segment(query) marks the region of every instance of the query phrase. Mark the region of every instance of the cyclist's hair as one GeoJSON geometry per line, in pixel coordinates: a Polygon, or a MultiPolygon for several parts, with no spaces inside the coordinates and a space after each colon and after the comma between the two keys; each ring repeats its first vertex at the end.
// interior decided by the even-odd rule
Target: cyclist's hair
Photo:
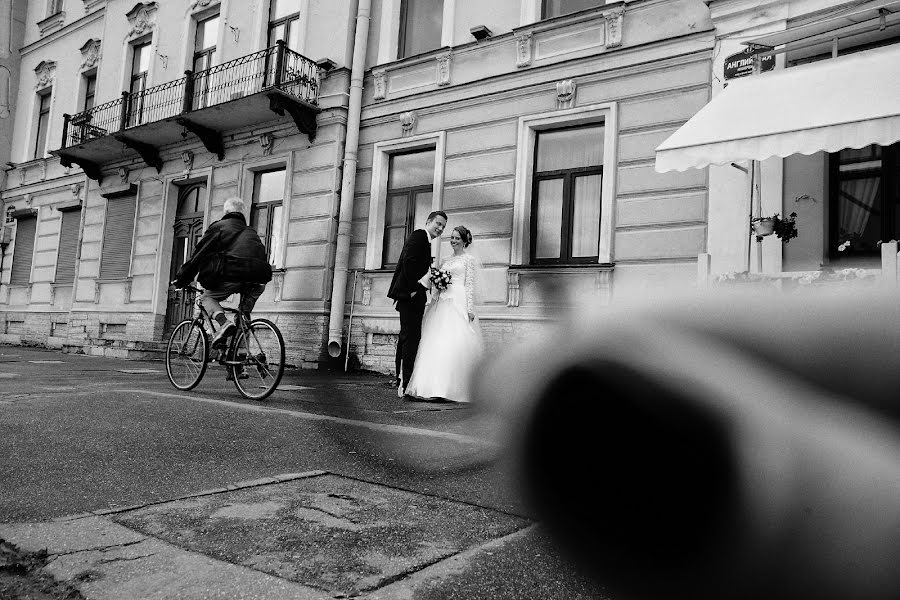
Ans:
{"type": "Polygon", "coordinates": [[[245,208],[244,202],[241,198],[237,197],[230,197],[225,200],[223,209],[225,214],[230,213],[243,213],[245,208]]]}
{"type": "Polygon", "coordinates": [[[445,212],[441,210],[437,210],[439,211],[434,211],[429,214],[426,220],[426,224],[432,221],[438,216],[442,216],[446,222],[448,218],[445,212]]]}

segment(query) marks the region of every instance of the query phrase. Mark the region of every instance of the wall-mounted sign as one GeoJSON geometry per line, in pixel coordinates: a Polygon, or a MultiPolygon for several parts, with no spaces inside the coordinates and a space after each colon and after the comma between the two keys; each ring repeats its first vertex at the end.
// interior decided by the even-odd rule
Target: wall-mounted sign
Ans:
{"type": "MultiPolygon", "coordinates": [[[[731,55],[726,58],[724,64],[724,76],[725,80],[751,75],[753,71],[754,56],[760,51],[747,46],[743,51],[731,55]]],[[[765,72],[774,69],[775,65],[775,55],[761,56],[761,72],[765,72]]]]}

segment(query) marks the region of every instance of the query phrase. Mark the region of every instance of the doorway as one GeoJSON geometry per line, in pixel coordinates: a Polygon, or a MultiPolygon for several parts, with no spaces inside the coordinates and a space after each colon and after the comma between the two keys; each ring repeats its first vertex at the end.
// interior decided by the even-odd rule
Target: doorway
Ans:
{"type": "MultiPolygon", "coordinates": [[[[205,182],[179,187],[178,202],[174,224],[173,249],[168,282],[174,280],[179,269],[192,255],[203,233],[204,210],[207,192],[205,182]]],[[[192,317],[196,294],[185,290],[177,290],[171,284],[168,288],[165,330],[167,336],[174,326],[184,319],[192,317]]]]}

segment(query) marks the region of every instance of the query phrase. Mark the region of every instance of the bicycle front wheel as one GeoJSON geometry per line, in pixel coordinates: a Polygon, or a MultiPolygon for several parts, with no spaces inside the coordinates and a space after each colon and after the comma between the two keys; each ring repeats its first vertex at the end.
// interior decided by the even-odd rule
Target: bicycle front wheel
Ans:
{"type": "Polygon", "coordinates": [[[209,345],[208,335],[200,323],[192,320],[184,320],[175,327],[169,339],[166,350],[166,371],[171,382],[177,389],[186,391],[194,388],[200,381],[204,375],[208,365],[209,345]]]}
{"type": "Polygon", "coordinates": [[[230,367],[235,385],[240,393],[248,399],[262,400],[269,396],[277,387],[283,375],[285,363],[285,347],[282,335],[273,323],[265,319],[255,319],[250,323],[248,328],[239,330],[236,335],[230,355],[237,364],[230,367]]]}

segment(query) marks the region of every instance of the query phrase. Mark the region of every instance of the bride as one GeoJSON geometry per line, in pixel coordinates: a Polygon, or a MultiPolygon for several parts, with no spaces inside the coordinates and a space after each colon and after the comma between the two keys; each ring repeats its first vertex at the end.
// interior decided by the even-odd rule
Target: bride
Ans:
{"type": "Polygon", "coordinates": [[[413,372],[406,390],[408,395],[423,398],[439,398],[459,402],[470,402],[469,378],[483,351],[482,338],[479,325],[474,312],[474,298],[476,259],[465,251],[472,242],[472,234],[465,226],[456,226],[451,233],[450,239],[453,255],[442,262],[441,267],[451,273],[451,281],[445,290],[435,290],[432,300],[424,316],[422,334],[413,372]]]}

